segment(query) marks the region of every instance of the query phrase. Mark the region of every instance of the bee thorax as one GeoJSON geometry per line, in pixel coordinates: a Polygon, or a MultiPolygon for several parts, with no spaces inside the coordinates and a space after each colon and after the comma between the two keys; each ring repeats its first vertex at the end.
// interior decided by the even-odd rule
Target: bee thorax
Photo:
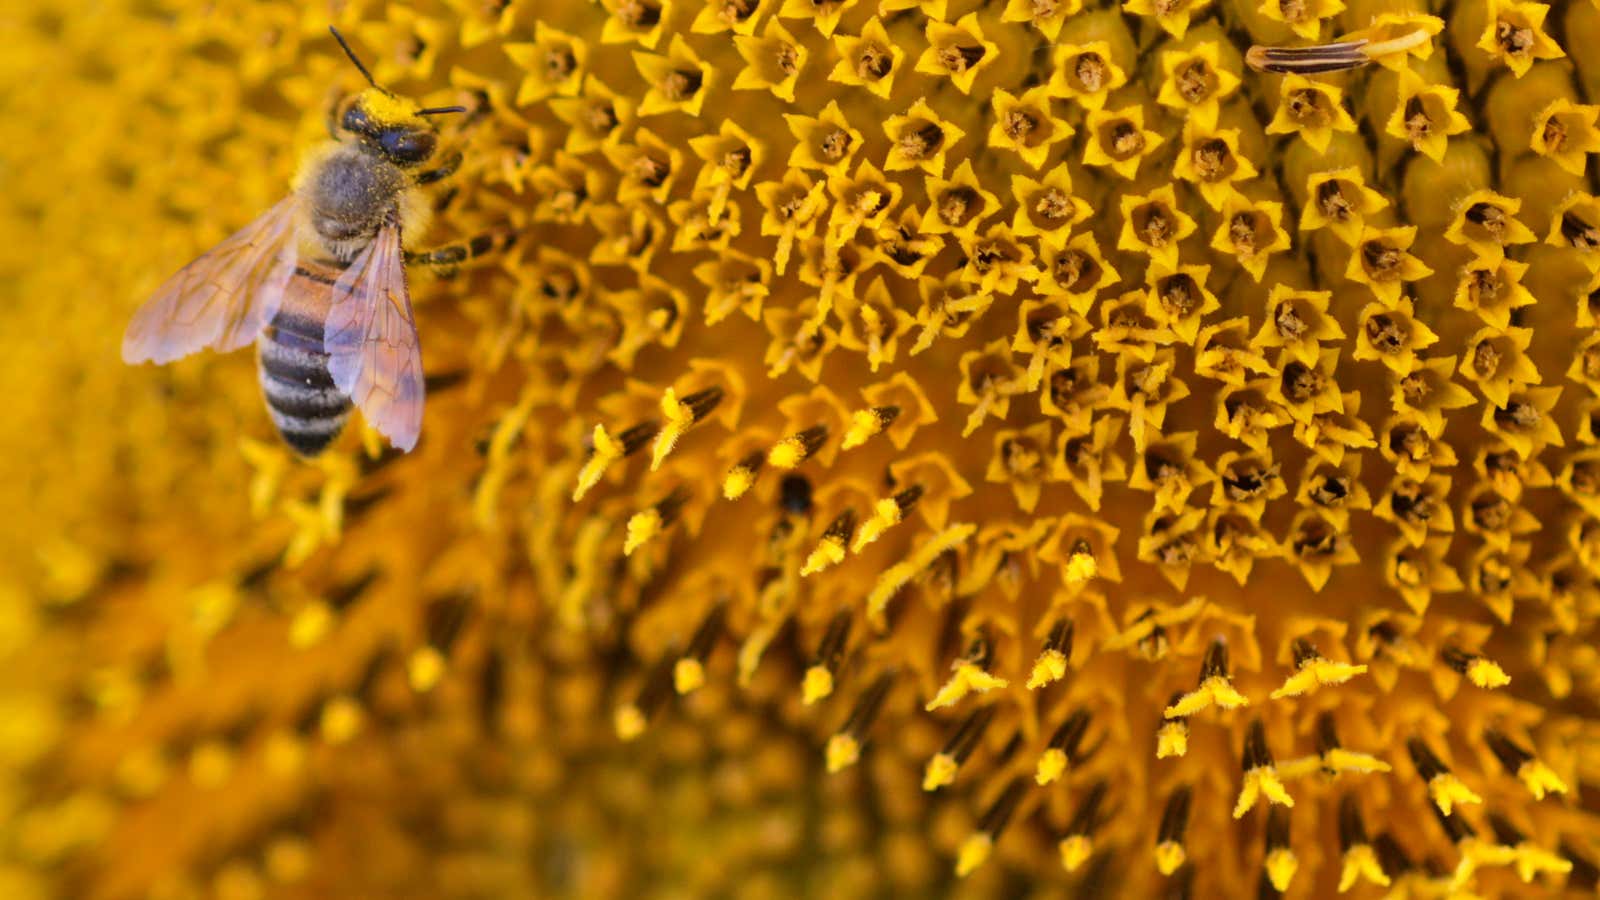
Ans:
{"type": "Polygon", "coordinates": [[[344,260],[350,259],[371,240],[396,207],[398,197],[406,185],[405,175],[396,167],[380,158],[352,146],[340,149],[323,160],[319,169],[306,183],[305,199],[312,227],[334,257],[344,260]]]}

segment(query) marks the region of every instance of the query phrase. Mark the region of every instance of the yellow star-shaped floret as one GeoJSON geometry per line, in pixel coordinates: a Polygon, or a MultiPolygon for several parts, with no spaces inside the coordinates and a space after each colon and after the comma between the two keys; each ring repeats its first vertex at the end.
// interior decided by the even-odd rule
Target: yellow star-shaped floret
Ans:
{"type": "Polygon", "coordinates": [[[1038,85],[1025,91],[1019,96],[1002,89],[996,90],[993,96],[994,122],[988,134],[987,146],[1015,151],[1026,164],[1035,169],[1041,168],[1049,156],[1053,145],[1072,136],[1074,128],[1052,113],[1046,86],[1038,85]]]}
{"type": "Polygon", "coordinates": [[[1588,164],[1587,155],[1600,153],[1600,106],[1575,104],[1567,98],[1562,97],[1555,100],[1535,115],[1530,147],[1538,155],[1552,160],[1572,175],[1583,176],[1588,164]]]}
{"type": "Polygon", "coordinates": [[[1182,212],[1173,185],[1166,184],[1144,195],[1123,195],[1120,200],[1123,223],[1117,246],[1120,250],[1145,253],[1154,261],[1170,269],[1177,267],[1179,253],[1178,244],[1197,229],[1195,220],[1182,212]]]}
{"type": "Polygon", "coordinates": [[[1162,28],[1175,38],[1182,40],[1194,15],[1209,5],[1210,0],[1124,0],[1123,11],[1137,15],[1154,18],[1162,28]]]}
{"type": "Polygon", "coordinates": [[[1487,22],[1476,46],[1494,59],[1501,61],[1519,78],[1526,74],[1536,60],[1561,58],[1567,54],[1545,31],[1544,22],[1550,10],[1549,6],[1527,0],[1487,0],[1487,22]]]}
{"type": "Polygon", "coordinates": [[[1053,75],[1048,84],[1052,96],[1075,101],[1086,110],[1094,111],[1103,107],[1109,94],[1127,83],[1127,74],[1117,62],[1110,43],[1106,41],[1094,41],[1081,44],[1060,44],[1052,49],[1053,75]]]}
{"type": "Polygon", "coordinates": [[[1089,112],[1085,127],[1089,135],[1084,145],[1083,159],[1084,165],[1109,167],[1121,178],[1133,180],[1142,161],[1154,153],[1165,141],[1158,133],[1145,127],[1143,106],[1134,105],[1113,111],[1099,109],[1089,112]]]}
{"type": "Polygon", "coordinates": [[[1385,133],[1408,143],[1415,150],[1438,162],[1443,160],[1449,137],[1470,130],[1472,124],[1457,109],[1459,90],[1445,85],[1428,82],[1409,68],[1399,71],[1399,100],[1385,124],[1385,133]]]}
{"type": "Polygon", "coordinates": [[[1185,114],[1206,129],[1215,127],[1221,102],[1238,90],[1241,80],[1237,72],[1221,64],[1219,44],[1213,39],[1199,43],[1188,49],[1164,51],[1161,55],[1162,80],[1156,101],[1162,105],[1185,114]]]}
{"type": "Polygon", "coordinates": [[[1235,194],[1239,183],[1255,178],[1258,173],[1253,163],[1240,152],[1239,144],[1240,130],[1228,128],[1205,128],[1191,118],[1184,126],[1184,147],[1179,153],[1173,167],[1174,176],[1195,185],[1209,206],[1220,210],[1228,198],[1235,194]]]}
{"type": "Polygon", "coordinates": [[[969,13],[952,25],[935,20],[928,21],[925,30],[925,37],[929,46],[920,56],[915,66],[916,71],[930,75],[947,77],[964,94],[970,93],[978,73],[994,63],[1000,52],[999,45],[987,39],[976,13],[969,13]]]}
{"type": "MultiPolygon", "coordinates": [[[[859,36],[836,34],[832,38],[839,60],[829,74],[829,80],[838,83],[865,87],[868,91],[882,99],[888,99],[892,91],[895,77],[903,62],[904,50],[888,36],[881,18],[876,16],[865,23],[859,36]]],[[[885,3],[879,11],[889,11],[885,3]]]]}
{"type": "Polygon", "coordinates": [[[1344,107],[1342,90],[1332,84],[1314,81],[1302,75],[1291,73],[1286,75],[1280,85],[1280,100],[1274,117],[1266,128],[1267,134],[1298,134],[1318,155],[1325,152],[1335,132],[1355,132],[1355,122],[1344,107]]]}

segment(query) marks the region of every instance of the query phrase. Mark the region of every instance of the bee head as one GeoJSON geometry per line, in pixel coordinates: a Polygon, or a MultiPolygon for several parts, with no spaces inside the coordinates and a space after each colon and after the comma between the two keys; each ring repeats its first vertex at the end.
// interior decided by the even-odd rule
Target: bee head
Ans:
{"type": "Polygon", "coordinates": [[[399,96],[379,86],[336,29],[329,30],[371,86],[345,102],[338,118],[340,132],[358,141],[365,147],[401,167],[415,166],[429,159],[437,148],[437,132],[428,116],[467,110],[460,106],[423,108],[410,99],[399,96]]]}

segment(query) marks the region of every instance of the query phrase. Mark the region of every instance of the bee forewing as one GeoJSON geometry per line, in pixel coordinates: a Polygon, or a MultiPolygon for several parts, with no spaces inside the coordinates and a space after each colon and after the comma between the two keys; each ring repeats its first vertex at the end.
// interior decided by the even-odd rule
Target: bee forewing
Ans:
{"type": "Polygon", "coordinates": [[[123,338],[122,357],[128,363],[151,361],[163,364],[205,348],[229,352],[252,342],[273,317],[297,263],[294,235],[295,200],[290,196],[169,278],[133,316],[123,338]]]}
{"type": "Polygon", "coordinates": [[[420,432],[424,399],[424,386],[420,347],[406,285],[399,224],[392,222],[382,228],[374,241],[358,255],[333,287],[332,305],[325,329],[324,345],[329,357],[329,371],[336,386],[350,398],[370,424],[400,450],[412,450],[420,432]]]}

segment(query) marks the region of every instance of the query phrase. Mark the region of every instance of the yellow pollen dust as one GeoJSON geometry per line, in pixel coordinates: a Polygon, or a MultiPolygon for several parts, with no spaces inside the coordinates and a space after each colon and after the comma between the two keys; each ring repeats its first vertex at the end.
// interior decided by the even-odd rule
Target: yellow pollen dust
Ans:
{"type": "Polygon", "coordinates": [[[438,649],[428,646],[419,649],[412,654],[407,663],[407,676],[412,689],[421,694],[433,689],[443,676],[445,668],[445,659],[438,649]]]}
{"type": "Polygon", "coordinates": [[[1042,786],[1047,785],[1057,780],[1066,770],[1069,761],[1066,754],[1061,748],[1049,748],[1041,754],[1036,764],[1035,779],[1036,783],[1042,786]]]}
{"type": "Polygon", "coordinates": [[[921,789],[926,792],[932,792],[953,782],[959,764],[953,757],[946,753],[940,752],[930,759],[926,765],[921,789]]]}
{"type": "Polygon", "coordinates": [[[801,576],[814,575],[843,561],[847,553],[844,538],[834,535],[825,535],[807,557],[800,571],[801,576]]]}
{"type": "Polygon", "coordinates": [[[851,419],[842,442],[842,449],[853,449],[864,444],[872,437],[882,432],[885,427],[884,418],[872,409],[862,409],[852,413],[851,419]]]}
{"type": "Polygon", "coordinates": [[[952,705],[972,692],[983,693],[994,689],[1007,687],[1010,681],[993,675],[976,665],[969,663],[959,663],[951,676],[939,690],[933,699],[926,704],[925,709],[930,711],[952,705]]]}
{"type": "Polygon", "coordinates": [[[1182,844],[1175,841],[1163,841],[1156,846],[1154,852],[1157,869],[1165,876],[1169,876],[1181,868],[1188,856],[1182,844]]]}
{"type": "Polygon", "coordinates": [[[1260,797],[1265,796],[1270,803],[1291,807],[1295,806],[1293,799],[1288,793],[1273,766],[1258,766],[1247,771],[1233,813],[1233,818],[1238,819],[1243,817],[1249,810],[1253,808],[1260,797]]]}
{"type": "Polygon", "coordinates": [[[1062,575],[1067,584],[1074,585],[1083,584],[1096,577],[1099,573],[1099,565],[1092,553],[1080,550],[1072,553],[1069,557],[1062,575]]]}
{"type": "Polygon", "coordinates": [[[1277,848],[1270,852],[1265,861],[1265,867],[1269,880],[1275,889],[1280,892],[1287,891],[1295,873],[1298,869],[1299,863],[1294,853],[1286,848],[1277,848]]]}
{"type": "Polygon", "coordinates": [[[809,454],[804,437],[795,434],[781,441],[770,449],[767,458],[768,463],[778,469],[793,469],[806,459],[809,454]]]}
{"type": "Polygon", "coordinates": [[[593,433],[593,452],[580,470],[572,498],[574,502],[583,498],[600,480],[609,466],[625,455],[625,449],[622,443],[611,436],[602,425],[596,424],[593,433]]]}
{"type": "Polygon", "coordinates": [[[1450,815],[1457,804],[1478,804],[1482,802],[1481,797],[1468,788],[1458,777],[1451,773],[1441,773],[1431,778],[1428,784],[1428,794],[1444,815],[1450,815]]]}
{"type": "Polygon", "coordinates": [[[1527,884],[1543,873],[1564,874],[1571,872],[1573,866],[1572,861],[1548,850],[1528,842],[1521,842],[1514,849],[1516,855],[1514,865],[1519,878],[1527,884]]]}
{"type": "Polygon", "coordinates": [[[977,869],[989,858],[993,848],[993,839],[988,833],[976,832],[965,839],[958,851],[958,858],[955,871],[959,877],[964,877],[977,869]]]}
{"type": "Polygon", "coordinates": [[[1468,664],[1466,674],[1469,680],[1478,687],[1488,689],[1497,689],[1510,683],[1511,679],[1497,663],[1479,656],[1468,664]]]}
{"type": "Polygon", "coordinates": [[[1040,653],[1032,668],[1026,685],[1029,690],[1037,690],[1063,678],[1068,670],[1068,659],[1060,650],[1046,649],[1040,653]]]}
{"type": "Polygon", "coordinates": [[[297,611],[290,623],[288,634],[289,645],[299,651],[312,646],[322,640],[332,628],[335,622],[335,617],[331,608],[325,602],[317,601],[309,604],[297,611]]]}
{"type": "Polygon", "coordinates": [[[1352,846],[1343,854],[1337,890],[1341,893],[1348,891],[1361,880],[1380,886],[1388,887],[1391,882],[1388,875],[1383,871],[1373,847],[1365,843],[1359,843],[1352,846]]]}
{"type": "Polygon", "coordinates": [[[686,657],[676,661],[673,672],[674,688],[679,695],[687,695],[697,690],[705,684],[705,672],[703,664],[697,659],[686,657]]]}
{"type": "Polygon", "coordinates": [[[834,679],[832,673],[823,665],[813,665],[806,670],[802,684],[802,700],[805,705],[810,706],[831,695],[834,689],[834,679]]]}
{"type": "Polygon", "coordinates": [[[1367,672],[1367,666],[1336,662],[1320,657],[1308,661],[1289,677],[1282,686],[1271,693],[1271,700],[1300,695],[1317,687],[1342,684],[1351,678],[1367,672]]]}
{"type": "Polygon", "coordinates": [[[1071,835],[1059,842],[1058,850],[1062,865],[1069,872],[1076,872],[1089,858],[1093,852],[1093,845],[1091,839],[1085,835],[1071,835]]]}
{"type": "Polygon", "coordinates": [[[636,705],[626,704],[614,710],[613,719],[613,728],[619,739],[625,741],[631,741],[642,735],[646,727],[646,718],[644,714],[636,705]]]}
{"type": "Polygon", "coordinates": [[[633,552],[659,534],[663,527],[663,520],[658,510],[652,508],[638,512],[629,518],[626,527],[626,535],[623,549],[625,556],[631,556],[633,552]]]}
{"type": "Polygon", "coordinates": [[[1165,708],[1164,714],[1166,718],[1178,718],[1190,716],[1213,705],[1226,710],[1248,705],[1249,701],[1233,687],[1229,679],[1222,676],[1214,676],[1205,680],[1197,689],[1182,696],[1177,703],[1165,708]]]}
{"type": "Polygon", "coordinates": [[[754,486],[757,476],[757,471],[742,464],[736,466],[728,472],[723,481],[722,488],[722,494],[726,500],[737,500],[745,494],[754,486]]]}
{"type": "Polygon", "coordinates": [[[859,759],[861,747],[858,741],[853,737],[847,734],[836,734],[831,736],[826,746],[825,752],[826,768],[829,773],[836,773],[856,763],[859,759]]]}
{"type": "Polygon", "coordinates": [[[1538,800],[1543,800],[1547,793],[1565,794],[1568,790],[1566,783],[1548,766],[1540,760],[1534,759],[1523,763],[1516,772],[1517,777],[1538,800]]]}
{"type": "Polygon", "coordinates": [[[358,701],[354,698],[347,696],[339,696],[330,701],[323,709],[319,725],[321,735],[328,743],[337,745],[347,743],[358,734],[365,720],[365,715],[358,701]]]}
{"type": "Polygon", "coordinates": [[[1330,771],[1363,773],[1378,772],[1382,773],[1392,771],[1391,765],[1373,755],[1340,748],[1331,748],[1322,756],[1322,766],[1330,771]]]}
{"type": "Polygon", "coordinates": [[[665,392],[660,403],[661,412],[666,419],[666,423],[658,434],[652,449],[652,470],[657,470],[672,451],[681,437],[695,424],[695,413],[690,405],[679,400],[674,389],[669,387],[665,392]]]}
{"type": "Polygon", "coordinates": [[[1183,756],[1187,753],[1188,745],[1189,728],[1184,721],[1164,723],[1157,732],[1157,748],[1156,755],[1158,759],[1163,759],[1183,756]]]}
{"type": "Polygon", "coordinates": [[[873,509],[873,516],[863,523],[855,536],[851,548],[852,552],[859,553],[867,546],[873,543],[889,529],[902,521],[903,515],[901,507],[893,498],[885,498],[876,502],[873,509]]]}

